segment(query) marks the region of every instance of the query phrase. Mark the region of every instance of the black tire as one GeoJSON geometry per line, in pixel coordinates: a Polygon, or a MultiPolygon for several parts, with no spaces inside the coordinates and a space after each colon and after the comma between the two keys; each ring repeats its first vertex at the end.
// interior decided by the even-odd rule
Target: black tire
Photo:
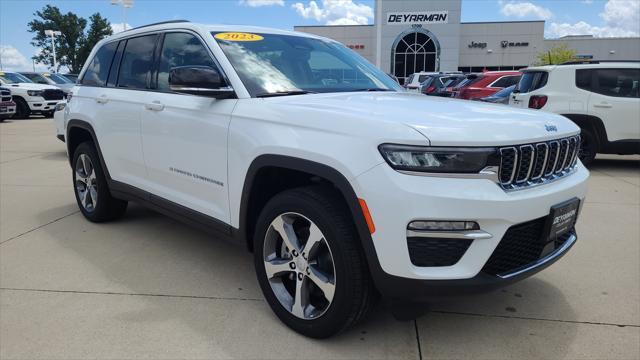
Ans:
{"type": "Polygon", "coordinates": [[[28,105],[25,100],[20,97],[14,97],[14,99],[13,99],[16,104],[16,111],[13,117],[15,119],[28,119],[31,114],[31,111],[28,105]]]}
{"type": "MultiPolygon", "coordinates": [[[[73,187],[78,206],[85,218],[92,222],[103,222],[113,220],[119,218],[125,213],[128,202],[112,197],[95,147],[92,142],[82,142],[75,150],[73,156],[72,169],[73,187]],[[82,170],[78,170],[79,159],[82,155],[84,159],[89,159],[91,166],[87,166],[90,170],[86,171],[88,175],[94,174],[91,184],[95,184],[94,192],[97,197],[95,201],[92,195],[87,201],[91,201],[91,206],[85,206],[81,197],[79,187],[86,183],[81,180],[82,170]]],[[[87,185],[85,185],[85,191],[87,191],[87,185]]]]}
{"type": "Polygon", "coordinates": [[[254,257],[257,276],[264,295],[271,308],[283,323],[300,334],[314,338],[326,338],[348,329],[367,315],[376,297],[358,235],[349,212],[341,199],[329,189],[319,186],[312,186],[289,190],[274,196],[266,205],[258,218],[254,240],[254,257]],[[321,231],[333,257],[335,290],[333,299],[322,315],[312,319],[304,319],[296,316],[280,302],[274,293],[266,274],[264,259],[264,250],[267,232],[273,220],[285,213],[295,213],[300,214],[312,221],[321,231]]]}
{"type": "Polygon", "coordinates": [[[579,154],[579,158],[582,163],[586,166],[590,165],[594,160],[599,149],[599,145],[594,135],[590,130],[586,129],[581,129],[581,142],[579,154]]]}

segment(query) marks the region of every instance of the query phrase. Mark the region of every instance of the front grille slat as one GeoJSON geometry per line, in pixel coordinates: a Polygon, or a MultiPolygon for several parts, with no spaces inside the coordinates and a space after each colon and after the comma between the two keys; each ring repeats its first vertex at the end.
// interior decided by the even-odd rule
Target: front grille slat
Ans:
{"type": "Polygon", "coordinates": [[[499,181],[501,186],[506,190],[522,189],[529,186],[536,185],[567,175],[575,165],[580,143],[579,135],[540,143],[505,147],[499,149],[500,159],[499,181]]]}

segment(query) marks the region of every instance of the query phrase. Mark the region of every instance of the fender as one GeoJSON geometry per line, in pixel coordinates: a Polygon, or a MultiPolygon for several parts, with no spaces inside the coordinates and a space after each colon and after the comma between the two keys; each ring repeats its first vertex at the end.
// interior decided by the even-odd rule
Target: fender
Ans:
{"type": "Polygon", "coordinates": [[[240,222],[239,237],[250,242],[248,227],[248,216],[250,195],[256,176],[260,169],[267,167],[277,167],[304,172],[326,179],[334,185],[346,202],[349,209],[361,242],[372,277],[376,280],[378,276],[384,274],[379,262],[373,241],[360,206],[355,192],[349,182],[342,173],[331,167],[323,164],[299,158],[282,155],[267,154],[256,157],[249,167],[246,174],[241,197],[240,212],[240,222]]]}
{"type": "Polygon", "coordinates": [[[112,180],[102,154],[102,153],[96,134],[91,124],[87,122],[82,120],[73,119],[68,121],[65,136],[66,140],[67,150],[70,166],[74,167],[72,163],[73,159],[73,154],[71,151],[71,146],[74,145],[73,139],[69,135],[71,129],[75,128],[79,128],[84,130],[89,133],[96,148],[102,168],[108,181],[111,182],[112,180]]]}

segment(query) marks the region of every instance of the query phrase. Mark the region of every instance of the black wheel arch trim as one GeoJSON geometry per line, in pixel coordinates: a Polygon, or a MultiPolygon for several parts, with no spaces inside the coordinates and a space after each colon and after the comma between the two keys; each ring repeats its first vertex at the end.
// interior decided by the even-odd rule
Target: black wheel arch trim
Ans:
{"type": "Polygon", "coordinates": [[[73,155],[71,147],[73,143],[73,140],[70,136],[70,130],[74,128],[78,128],[87,131],[91,137],[94,144],[96,148],[99,158],[100,163],[107,179],[110,182],[112,179],[109,172],[103,157],[101,149],[95,132],[92,125],[88,122],[81,120],[73,119],[68,121],[65,136],[67,149],[70,166],[73,166],[72,161],[73,155]]]}
{"type": "Polygon", "coordinates": [[[598,148],[600,149],[604,147],[609,143],[607,134],[606,129],[603,122],[599,117],[591,115],[583,114],[578,114],[570,113],[568,114],[561,114],[573,122],[582,129],[586,129],[591,130],[595,138],[598,143],[598,148]]]}
{"type": "Polygon", "coordinates": [[[260,170],[266,167],[276,167],[303,172],[325,179],[334,185],[346,202],[362,244],[363,250],[372,276],[374,281],[385,274],[380,265],[377,254],[356,194],[347,178],[337,170],[327,165],[304,159],[284,155],[264,154],[255,158],[250,165],[246,173],[240,203],[240,221],[239,236],[247,242],[248,250],[252,235],[248,233],[248,219],[251,190],[257,175],[260,170]]]}

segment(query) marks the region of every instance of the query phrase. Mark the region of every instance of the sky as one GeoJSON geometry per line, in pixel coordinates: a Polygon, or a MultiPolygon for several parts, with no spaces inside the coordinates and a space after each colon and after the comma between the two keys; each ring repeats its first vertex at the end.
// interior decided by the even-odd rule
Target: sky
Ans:
{"type": "MultiPolygon", "coordinates": [[[[373,24],[374,0],[155,0],[134,0],[133,7],[128,10],[126,21],[129,27],[167,20],[180,19],[212,24],[238,24],[264,26],[292,30],[295,25],[373,24]]],[[[462,0],[462,22],[522,20],[545,20],[545,38],[555,38],[567,35],[589,34],[599,37],[624,36],[640,36],[640,0],[462,0]]],[[[110,0],[64,0],[50,1],[28,0],[0,0],[0,57],[3,70],[33,70],[31,57],[39,51],[30,44],[32,36],[27,30],[27,24],[33,17],[33,13],[48,4],[58,7],[63,13],[72,12],[87,19],[93,13],[98,12],[110,21],[115,32],[122,31],[124,19],[121,6],[112,5],[110,0]]],[[[36,70],[45,70],[44,65],[36,64],[36,70]]]]}

